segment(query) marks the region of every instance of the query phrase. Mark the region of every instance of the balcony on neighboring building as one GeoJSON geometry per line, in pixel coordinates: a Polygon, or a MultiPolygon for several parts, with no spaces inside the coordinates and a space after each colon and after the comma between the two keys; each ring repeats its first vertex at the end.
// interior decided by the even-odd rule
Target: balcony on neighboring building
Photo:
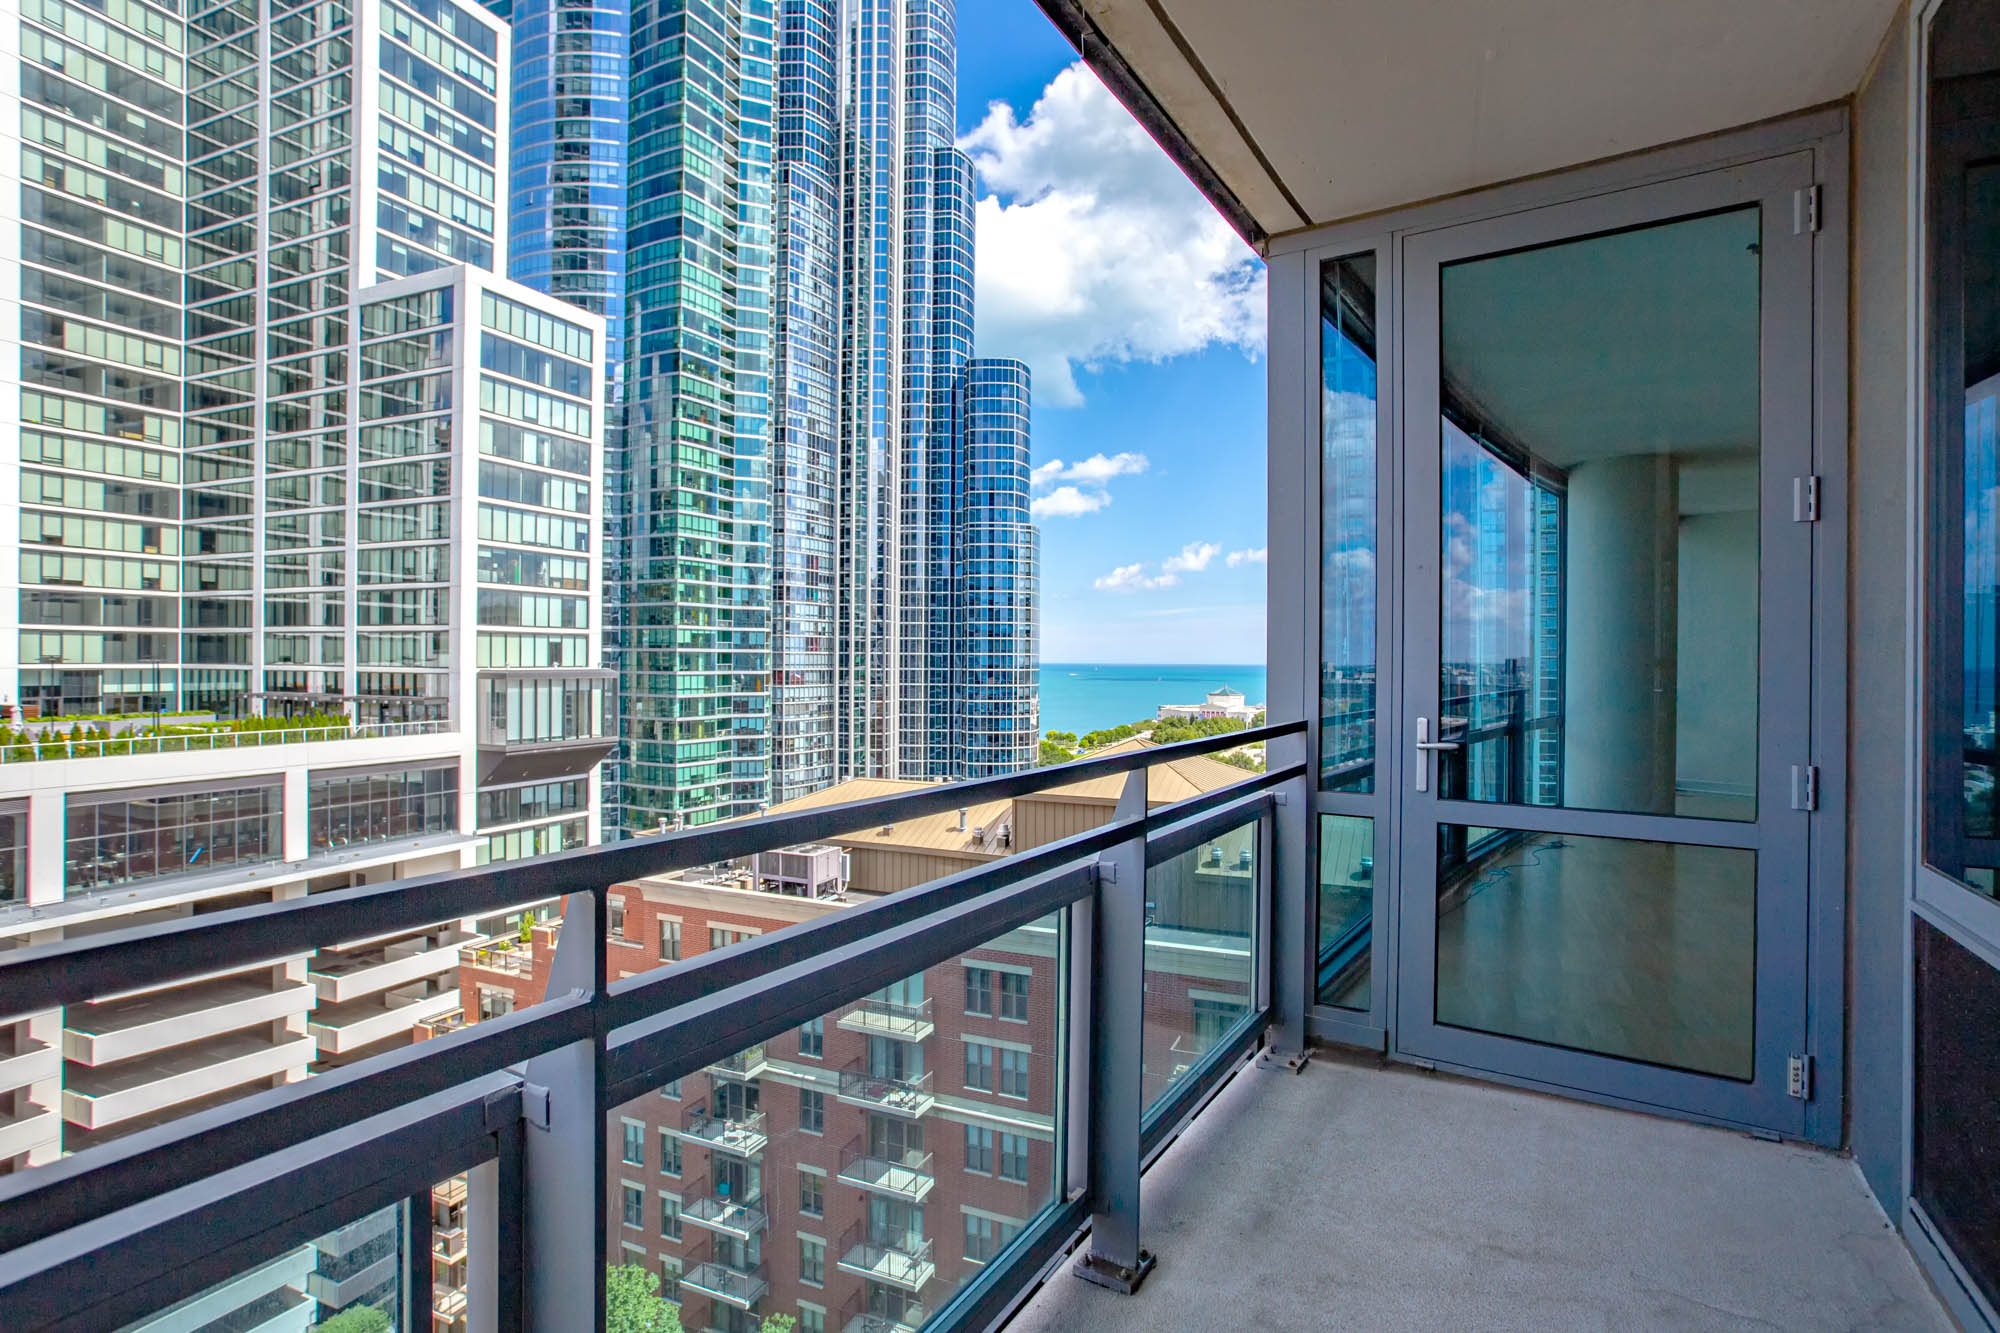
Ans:
{"type": "Polygon", "coordinates": [[[479,673],[476,738],[481,786],[547,781],[585,775],[611,752],[616,741],[605,734],[602,712],[605,689],[615,676],[608,670],[566,668],[546,671],[486,670],[479,673]]]}
{"type": "Polygon", "coordinates": [[[935,1031],[930,997],[907,1001],[870,996],[857,1002],[838,1018],[837,1027],[864,1035],[883,1036],[910,1043],[926,1041],[935,1031]]]}
{"type": "Polygon", "coordinates": [[[841,1270],[912,1294],[920,1293],[936,1274],[933,1240],[889,1231],[864,1222],[850,1227],[843,1239],[838,1265],[841,1270]]]}
{"type": "Polygon", "coordinates": [[[742,1082],[758,1078],[767,1068],[766,1047],[760,1043],[711,1064],[706,1067],[711,1076],[728,1081],[742,1082]]]}
{"type": "Polygon", "coordinates": [[[934,1187],[933,1154],[918,1150],[908,1150],[893,1158],[873,1155],[858,1138],[850,1143],[842,1155],[842,1164],[838,1178],[843,1182],[880,1195],[910,1203],[922,1203],[934,1187]]]}
{"type": "Polygon", "coordinates": [[[703,1294],[714,1300],[740,1310],[749,1310],[770,1288],[762,1265],[747,1269],[740,1269],[718,1260],[710,1260],[688,1271],[681,1279],[682,1288],[703,1294]]]}
{"type": "Polygon", "coordinates": [[[687,1112],[680,1127],[666,1126],[667,1131],[688,1143],[741,1157],[753,1157],[761,1153],[769,1143],[766,1116],[761,1112],[733,1115],[711,1115],[704,1107],[694,1107],[687,1112]]]}
{"type": "Polygon", "coordinates": [[[885,1114],[912,1119],[922,1118],[935,1104],[932,1071],[926,1070],[912,1078],[894,1078],[871,1073],[861,1062],[841,1071],[838,1096],[842,1102],[885,1114]]]}
{"type": "Polygon", "coordinates": [[[697,1183],[686,1195],[681,1214],[683,1222],[731,1239],[746,1242],[765,1229],[768,1220],[761,1196],[753,1194],[746,1198],[735,1198],[724,1192],[717,1192],[706,1179],[697,1183]]]}

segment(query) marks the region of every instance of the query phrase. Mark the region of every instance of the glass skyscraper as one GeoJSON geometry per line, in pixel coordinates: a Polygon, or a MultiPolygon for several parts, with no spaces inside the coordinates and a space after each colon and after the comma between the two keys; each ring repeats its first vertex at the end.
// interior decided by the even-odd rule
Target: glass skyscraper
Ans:
{"type": "Polygon", "coordinates": [[[853,776],[946,777],[1024,767],[1035,759],[1034,538],[1026,516],[1028,469],[1025,367],[972,361],[974,196],[971,166],[955,146],[955,15],[951,0],[663,0],[630,9],[550,7],[549,0],[492,0],[515,24],[510,276],[603,312],[613,322],[613,431],[608,444],[606,661],[618,669],[622,748],[606,787],[629,833],[736,817],[853,776]]]}

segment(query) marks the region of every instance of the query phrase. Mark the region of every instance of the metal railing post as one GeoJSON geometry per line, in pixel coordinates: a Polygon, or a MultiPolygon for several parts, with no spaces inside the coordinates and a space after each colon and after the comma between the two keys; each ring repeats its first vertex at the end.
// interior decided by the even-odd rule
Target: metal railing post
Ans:
{"type": "MultiPolygon", "coordinates": [[[[525,1066],[521,1259],[525,1333],[570,1333],[604,1327],[605,1210],[601,1200],[607,1169],[603,1116],[600,1112],[604,1023],[600,1004],[595,1011],[591,1037],[532,1057],[525,1066]]],[[[570,894],[546,992],[548,997],[579,992],[601,1000],[604,987],[606,943],[601,889],[570,894]]]]}
{"type": "MultiPolygon", "coordinates": [[[[1155,1256],[1140,1246],[1144,1026],[1146,853],[1143,833],[1101,854],[1093,918],[1092,1067],[1089,1128],[1091,1233],[1088,1251],[1074,1269],[1084,1279],[1127,1294],[1136,1290],[1156,1264],[1155,1256]]],[[[1114,816],[1119,821],[1142,819],[1147,811],[1147,772],[1142,769],[1129,773],[1114,816]]]]}
{"type": "MultiPolygon", "coordinates": [[[[1274,904],[1271,972],[1273,1020],[1267,1055],[1297,1071],[1308,1057],[1307,1031],[1315,953],[1314,926],[1315,840],[1308,781],[1298,777],[1278,788],[1272,828],[1270,875],[1274,904]]],[[[1297,734],[1276,738],[1267,744],[1267,767],[1277,769],[1308,761],[1306,736],[1297,734]]]]}

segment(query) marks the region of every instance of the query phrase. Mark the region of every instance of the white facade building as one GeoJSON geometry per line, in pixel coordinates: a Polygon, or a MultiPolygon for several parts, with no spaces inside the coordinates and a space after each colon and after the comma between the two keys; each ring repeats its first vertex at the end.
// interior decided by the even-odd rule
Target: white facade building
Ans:
{"type": "Polygon", "coordinates": [[[1228,719],[1239,720],[1247,724],[1259,713],[1264,711],[1264,705],[1248,705],[1242,693],[1228,686],[1209,692],[1203,704],[1163,705],[1158,708],[1156,717],[1159,721],[1228,719]]]}

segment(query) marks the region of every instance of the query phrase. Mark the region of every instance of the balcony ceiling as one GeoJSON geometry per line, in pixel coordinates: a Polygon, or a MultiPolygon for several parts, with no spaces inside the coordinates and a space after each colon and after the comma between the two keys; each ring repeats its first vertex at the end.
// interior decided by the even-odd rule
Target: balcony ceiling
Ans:
{"type": "Polygon", "coordinates": [[[1899,6],[1891,0],[1278,0],[1042,0],[1071,36],[1093,25],[1265,236],[1272,235],[1708,134],[1841,99],[1856,89],[1899,6]]]}

